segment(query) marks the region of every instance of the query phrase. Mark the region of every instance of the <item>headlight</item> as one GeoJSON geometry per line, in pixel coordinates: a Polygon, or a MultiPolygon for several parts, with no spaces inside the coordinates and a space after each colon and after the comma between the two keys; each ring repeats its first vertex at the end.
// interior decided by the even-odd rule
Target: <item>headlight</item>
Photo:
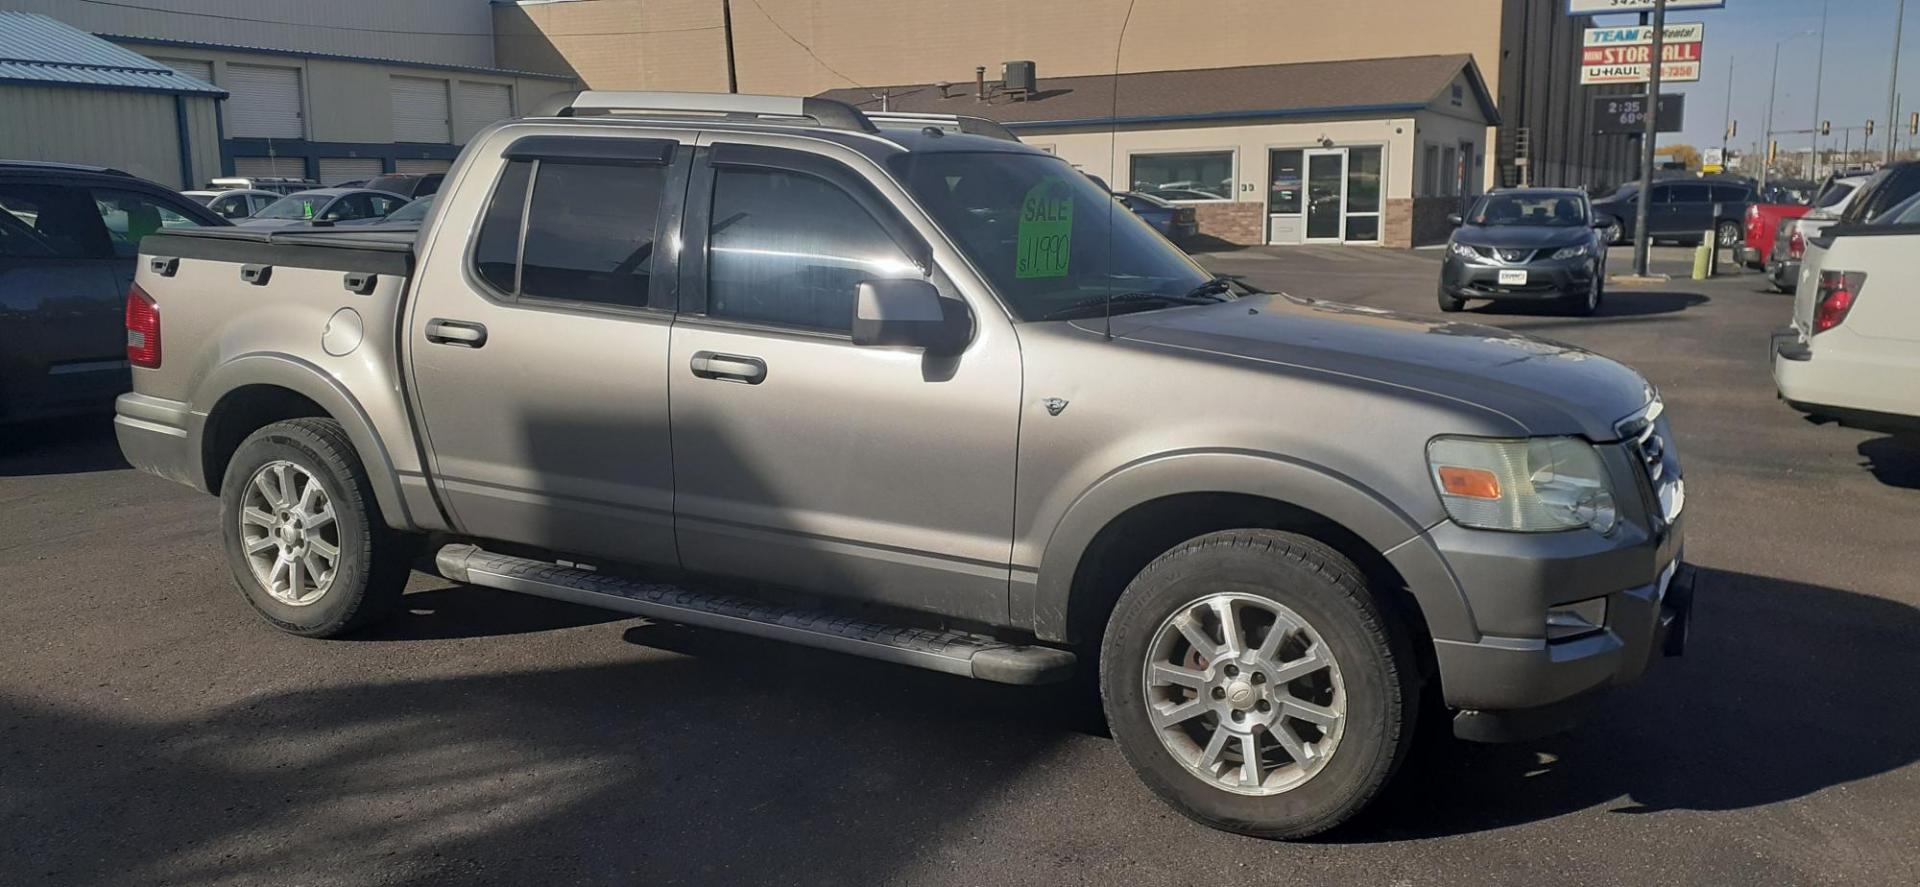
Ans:
{"type": "Polygon", "coordinates": [[[1449,252],[1454,256],[1469,260],[1476,260],[1480,259],[1480,255],[1473,247],[1455,242],[1450,242],[1449,247],[1449,252]]]}
{"type": "Polygon", "coordinates": [[[1603,463],[1593,445],[1579,438],[1559,437],[1510,440],[1440,436],[1428,444],[1430,471],[1448,515],[1457,523],[1470,528],[1526,532],[1549,532],[1588,527],[1602,533],[1610,533],[1618,521],[1614,501],[1603,463]]]}
{"type": "Polygon", "coordinates": [[[1576,258],[1590,254],[1590,246],[1584,243],[1562,248],[1551,255],[1552,260],[1562,260],[1576,258]]]}

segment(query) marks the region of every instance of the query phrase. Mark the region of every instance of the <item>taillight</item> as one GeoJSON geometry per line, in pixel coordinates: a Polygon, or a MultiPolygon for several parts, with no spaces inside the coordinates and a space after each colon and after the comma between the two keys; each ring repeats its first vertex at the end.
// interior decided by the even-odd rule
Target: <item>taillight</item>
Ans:
{"type": "Polygon", "coordinates": [[[1177,220],[1183,223],[1189,223],[1193,222],[1196,216],[1196,211],[1191,208],[1181,208],[1176,211],[1176,216],[1177,220]]]}
{"type": "Polygon", "coordinates": [[[1803,234],[1800,230],[1796,229],[1791,233],[1788,243],[1788,252],[1790,257],[1797,260],[1804,258],[1805,248],[1805,240],[1803,234]]]}
{"type": "Polygon", "coordinates": [[[148,368],[159,368],[162,359],[160,321],[156,303],[142,288],[135,284],[129,290],[125,313],[127,360],[133,366],[148,368]]]}
{"type": "Polygon", "coordinates": [[[1818,284],[1817,299],[1812,332],[1816,334],[1833,329],[1842,323],[1857,301],[1866,276],[1864,272],[1821,271],[1818,284]]]}

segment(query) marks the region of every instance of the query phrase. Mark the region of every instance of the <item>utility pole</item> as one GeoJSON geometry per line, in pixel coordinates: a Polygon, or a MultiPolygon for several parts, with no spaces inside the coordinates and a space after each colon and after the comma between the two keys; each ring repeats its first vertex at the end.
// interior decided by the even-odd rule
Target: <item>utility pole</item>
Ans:
{"type": "Polygon", "coordinates": [[[1823,0],[1822,18],[1819,33],[1819,47],[1816,65],[1816,81],[1813,108],[1812,139],[1813,148],[1811,162],[1811,172],[1806,178],[1810,180],[1818,181],[1818,144],[1820,120],[1820,107],[1824,68],[1824,53],[1830,0],[1823,0]]]}
{"type": "Polygon", "coordinates": [[[1641,147],[1641,178],[1636,202],[1635,217],[1634,274],[1640,277],[1647,277],[1650,246],[1649,215],[1658,125],[1658,102],[1663,78],[1664,32],[1668,0],[1655,0],[1651,23],[1652,33],[1648,92],[1646,96],[1643,135],[1641,147]]]}
{"type": "Polygon", "coordinates": [[[1735,59],[1735,54],[1730,51],[1728,55],[1728,83],[1726,93],[1726,99],[1722,130],[1721,152],[1724,164],[1729,140],[1731,136],[1731,102],[1733,91],[1735,59]]]}
{"type": "Polygon", "coordinates": [[[1897,117],[1899,101],[1897,91],[1900,52],[1902,47],[1902,33],[1906,0],[1900,0],[1896,15],[1896,22],[1894,34],[1894,49],[1892,57],[1892,69],[1889,86],[1888,141],[1886,164],[1894,163],[1897,145],[1897,117]]]}
{"type": "Polygon", "coordinates": [[[1765,122],[1761,150],[1767,152],[1762,164],[1759,185],[1763,190],[1767,182],[1771,164],[1774,159],[1771,152],[1774,132],[1773,128],[1775,104],[1777,96],[1779,58],[1781,49],[1785,43],[1802,36],[1810,35],[1814,32],[1809,29],[1788,36],[1776,42],[1774,53],[1767,114],[1765,122]]]}

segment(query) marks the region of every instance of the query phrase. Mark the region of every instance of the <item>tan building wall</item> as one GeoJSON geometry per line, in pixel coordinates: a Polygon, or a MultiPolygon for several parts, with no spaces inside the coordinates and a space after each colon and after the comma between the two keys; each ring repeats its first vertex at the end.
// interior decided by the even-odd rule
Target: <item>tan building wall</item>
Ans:
{"type": "Polygon", "coordinates": [[[0,149],[0,157],[109,166],[176,188],[190,188],[219,173],[220,156],[212,98],[201,96],[183,96],[187,117],[193,181],[182,181],[175,96],[163,93],[63,87],[45,84],[0,84],[0,149]]]}
{"type": "MultiPolygon", "coordinates": [[[[1591,138],[1585,88],[1577,86],[1577,44],[1587,18],[1568,16],[1561,0],[1137,0],[1117,58],[1121,72],[1452,53],[1472,53],[1506,119],[1495,149],[1477,166],[1483,187],[1513,179],[1512,131],[1521,125],[1533,129],[1536,184],[1581,184],[1615,180],[1627,154],[1624,137],[1591,138]]],[[[840,87],[973,80],[976,65],[997,81],[1004,60],[1034,59],[1041,78],[1112,72],[1128,0],[1084,0],[1050,3],[1031,0],[757,0],[732,6],[738,90],[804,96],[840,87]]],[[[726,90],[725,47],[720,0],[502,0],[493,4],[500,66],[576,74],[589,88],[726,90]]]]}
{"type": "Polygon", "coordinates": [[[476,66],[494,66],[491,15],[485,0],[162,0],[118,0],[112,5],[69,0],[0,0],[0,9],[48,14],[80,29],[99,34],[128,35],[299,51],[391,58],[411,61],[476,66]]]}

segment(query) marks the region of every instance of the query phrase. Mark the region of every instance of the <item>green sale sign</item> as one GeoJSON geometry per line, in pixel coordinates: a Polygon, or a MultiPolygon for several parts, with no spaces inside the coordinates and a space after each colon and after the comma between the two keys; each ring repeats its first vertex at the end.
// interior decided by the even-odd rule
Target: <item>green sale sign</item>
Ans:
{"type": "Polygon", "coordinates": [[[1037,184],[1024,195],[1018,225],[1016,279],[1066,277],[1071,249],[1073,199],[1071,191],[1065,180],[1050,177],[1037,184]]]}

